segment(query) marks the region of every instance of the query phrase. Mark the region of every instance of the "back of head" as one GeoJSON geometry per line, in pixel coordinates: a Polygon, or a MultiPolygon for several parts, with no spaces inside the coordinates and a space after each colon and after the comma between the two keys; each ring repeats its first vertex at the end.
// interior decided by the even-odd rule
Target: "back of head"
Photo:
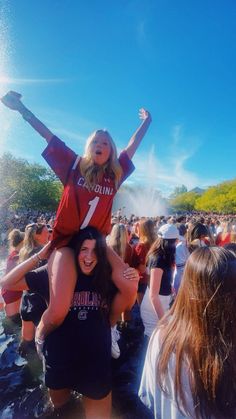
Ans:
{"type": "Polygon", "coordinates": [[[190,240],[192,241],[196,239],[201,239],[202,237],[206,237],[208,234],[208,230],[206,226],[202,223],[198,222],[199,223],[194,224],[191,230],[190,231],[190,240]]]}
{"type": "Polygon", "coordinates": [[[127,231],[125,225],[123,224],[115,224],[112,228],[111,233],[109,237],[109,246],[124,260],[126,248],[128,241],[127,231]]]}
{"type": "Polygon", "coordinates": [[[8,238],[10,247],[16,248],[19,244],[23,242],[24,238],[24,232],[22,232],[18,229],[14,229],[9,233],[8,238]]]}
{"type": "Polygon", "coordinates": [[[179,235],[183,237],[186,235],[187,231],[187,226],[186,228],[185,224],[177,224],[178,232],[179,230],[179,235]]]}
{"type": "Polygon", "coordinates": [[[139,238],[140,242],[147,243],[150,247],[155,240],[156,239],[155,226],[154,222],[150,219],[142,219],[139,224],[139,238]]]}
{"type": "Polygon", "coordinates": [[[175,384],[177,393],[184,405],[186,401],[181,386],[181,369],[186,360],[188,366],[191,391],[197,414],[203,417],[211,416],[233,418],[236,412],[236,312],[235,308],[236,296],[236,258],[233,253],[222,248],[214,247],[197,248],[188,258],[178,295],[175,302],[170,311],[169,323],[166,323],[167,318],[163,320],[164,339],[158,369],[161,378],[165,375],[170,355],[174,352],[176,356],[175,384]]]}
{"type": "Polygon", "coordinates": [[[27,259],[40,247],[43,247],[37,243],[36,236],[37,235],[41,234],[42,230],[45,228],[45,224],[41,223],[31,223],[26,226],[25,231],[24,239],[22,248],[21,248],[20,252],[19,261],[23,261],[27,259]]]}

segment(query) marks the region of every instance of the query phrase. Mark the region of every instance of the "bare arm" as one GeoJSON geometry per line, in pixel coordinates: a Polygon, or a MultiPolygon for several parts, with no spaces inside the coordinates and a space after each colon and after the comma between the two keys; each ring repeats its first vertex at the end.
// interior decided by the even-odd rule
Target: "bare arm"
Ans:
{"type": "Polygon", "coordinates": [[[14,290],[19,291],[28,289],[27,282],[26,284],[25,277],[26,273],[36,268],[40,260],[46,259],[46,257],[50,243],[45,246],[39,252],[20,264],[18,265],[0,279],[0,287],[10,290],[14,290]]]}
{"type": "Polygon", "coordinates": [[[159,319],[163,317],[164,313],[164,312],[159,296],[161,281],[163,273],[163,270],[159,268],[152,268],[150,272],[150,299],[154,309],[159,319]]]}
{"type": "Polygon", "coordinates": [[[130,159],[132,159],[144,136],[152,120],[151,115],[148,111],[142,108],[141,110],[140,108],[139,115],[140,119],[142,119],[142,123],[132,136],[126,148],[126,151],[130,159]]]}
{"type": "Polygon", "coordinates": [[[21,94],[11,91],[1,98],[2,103],[9,108],[13,110],[18,111],[27,122],[44,138],[45,138],[48,143],[50,142],[53,136],[53,134],[35,115],[28,109],[25,106],[21,101],[21,94]]]}

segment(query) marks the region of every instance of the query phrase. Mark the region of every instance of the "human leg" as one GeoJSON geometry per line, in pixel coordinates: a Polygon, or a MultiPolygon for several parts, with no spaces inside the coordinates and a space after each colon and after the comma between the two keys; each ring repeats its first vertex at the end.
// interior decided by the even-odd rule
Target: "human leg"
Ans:
{"type": "Polygon", "coordinates": [[[71,390],[67,388],[63,388],[65,389],[53,390],[55,389],[49,389],[49,392],[51,400],[53,404],[54,408],[58,409],[65,405],[70,399],[71,394],[71,390]]]}
{"type": "Polygon", "coordinates": [[[107,396],[102,399],[98,400],[96,400],[86,397],[83,398],[83,402],[85,411],[85,415],[86,419],[109,419],[111,416],[111,391],[107,396]]]}
{"type": "Polygon", "coordinates": [[[53,251],[48,262],[49,281],[50,291],[50,300],[48,308],[44,313],[37,329],[37,338],[43,339],[63,322],[68,312],[73,294],[77,276],[73,250],[67,247],[66,247],[53,251]]]}

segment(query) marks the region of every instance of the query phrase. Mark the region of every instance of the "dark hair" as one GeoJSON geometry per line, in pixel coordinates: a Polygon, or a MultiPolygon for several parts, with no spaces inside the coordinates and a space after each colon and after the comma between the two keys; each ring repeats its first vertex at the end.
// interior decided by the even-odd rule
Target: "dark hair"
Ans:
{"type": "Polygon", "coordinates": [[[207,227],[203,224],[199,222],[195,224],[190,232],[190,240],[192,241],[196,239],[200,239],[203,236],[208,236],[209,233],[207,227]]]}
{"type": "Polygon", "coordinates": [[[187,231],[187,226],[186,228],[185,224],[177,224],[177,227],[179,231],[179,233],[181,236],[185,236],[185,235],[187,231]]]}
{"type": "Polygon", "coordinates": [[[75,261],[78,273],[82,273],[78,261],[78,256],[80,252],[82,246],[85,240],[96,240],[95,251],[97,258],[97,264],[94,269],[93,276],[94,284],[101,297],[107,301],[110,301],[111,297],[111,291],[113,288],[113,284],[111,280],[111,274],[112,270],[107,258],[106,249],[106,242],[104,237],[95,227],[89,226],[74,235],[69,244],[69,246],[73,248],[75,253],[75,261]]]}
{"type": "Polygon", "coordinates": [[[175,260],[176,244],[176,239],[165,239],[158,237],[152,245],[146,257],[146,263],[150,257],[158,255],[161,255],[165,261],[167,266],[170,267],[174,264],[175,260]]]}

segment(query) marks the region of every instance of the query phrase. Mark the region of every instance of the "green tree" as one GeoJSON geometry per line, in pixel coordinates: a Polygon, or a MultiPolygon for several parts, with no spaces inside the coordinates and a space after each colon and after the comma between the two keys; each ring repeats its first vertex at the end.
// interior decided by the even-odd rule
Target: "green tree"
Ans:
{"type": "Polygon", "coordinates": [[[0,193],[0,201],[4,201],[12,194],[16,192],[11,203],[15,209],[28,207],[33,209],[48,210],[55,210],[58,204],[62,190],[62,185],[51,170],[41,165],[28,163],[27,160],[15,157],[8,153],[5,153],[0,159],[0,176],[1,180],[0,193]]]}
{"type": "Polygon", "coordinates": [[[200,195],[195,192],[187,192],[180,194],[174,198],[170,199],[170,203],[171,207],[178,211],[191,211],[195,209],[195,204],[200,195]]]}
{"type": "Polygon", "coordinates": [[[236,213],[236,179],[222,183],[221,184],[208,188],[206,192],[197,200],[196,205],[196,209],[199,210],[219,212],[226,213],[236,213]]]}
{"type": "Polygon", "coordinates": [[[187,188],[186,186],[182,184],[181,186],[176,186],[170,196],[170,199],[173,199],[185,193],[187,193],[187,188]]]}

